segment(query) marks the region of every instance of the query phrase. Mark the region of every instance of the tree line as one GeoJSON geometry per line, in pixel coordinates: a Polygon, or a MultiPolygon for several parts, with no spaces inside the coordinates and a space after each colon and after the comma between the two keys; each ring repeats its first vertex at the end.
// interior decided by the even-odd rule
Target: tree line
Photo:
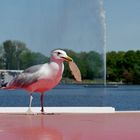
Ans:
{"type": "MultiPolygon", "coordinates": [[[[140,51],[133,51],[121,52],[123,51],[118,52],[112,51],[113,52],[109,52],[106,54],[107,60],[107,81],[110,82],[119,82],[136,84],[140,84],[140,51]]],[[[49,62],[49,57],[37,52],[34,52],[27,48],[25,43],[20,41],[6,40],[0,47],[0,69],[13,69],[22,70],[33,65],[49,62]]],[[[98,81],[103,80],[104,69],[103,68],[103,55],[95,51],[83,52],[79,52],[79,53],[72,50],[65,49],[68,55],[72,57],[78,66],[80,70],[82,75],[82,79],[92,81],[98,81]]],[[[70,79],[72,78],[72,76],[67,63],[65,63],[65,70],[63,76],[64,77],[70,79]]]]}
{"type": "Polygon", "coordinates": [[[131,50],[125,52],[124,51],[114,52],[116,51],[108,52],[107,55],[107,80],[110,81],[120,82],[120,81],[124,83],[136,84],[140,84],[140,50],[135,51],[131,50]]]}
{"type": "Polygon", "coordinates": [[[45,63],[48,59],[48,57],[47,57],[42,54],[37,52],[33,52],[26,47],[26,44],[20,41],[14,41],[8,40],[4,42],[3,43],[0,48],[0,69],[19,70],[22,70],[30,66],[42,63],[45,63]]]}
{"type": "MultiPolygon", "coordinates": [[[[25,69],[30,66],[34,65],[48,62],[49,60],[48,56],[46,56],[40,53],[29,50],[26,46],[26,44],[20,41],[16,41],[8,40],[4,42],[3,43],[0,48],[0,69],[16,69],[21,70],[25,69]]],[[[98,53],[93,51],[89,52],[84,52],[78,53],[71,50],[65,49],[69,56],[71,56],[77,64],[81,71],[83,80],[84,79],[91,79],[89,80],[97,79],[101,79],[103,74],[102,63],[103,60],[101,55],[98,53]]],[[[72,75],[70,71],[67,63],[65,63],[65,69],[63,77],[72,78],[72,75]]]]}

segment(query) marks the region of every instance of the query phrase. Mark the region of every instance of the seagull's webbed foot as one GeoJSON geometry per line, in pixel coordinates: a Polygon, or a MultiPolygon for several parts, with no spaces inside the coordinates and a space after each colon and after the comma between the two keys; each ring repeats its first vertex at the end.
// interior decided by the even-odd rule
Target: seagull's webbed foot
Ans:
{"type": "Polygon", "coordinates": [[[42,109],[41,107],[41,114],[45,115],[46,114],[43,107],[42,109]]]}
{"type": "Polygon", "coordinates": [[[29,109],[28,107],[28,110],[26,112],[27,115],[36,115],[38,113],[33,112],[30,107],[29,109]]]}
{"type": "Polygon", "coordinates": [[[40,99],[41,105],[41,114],[45,115],[44,108],[44,103],[43,105],[44,99],[44,93],[41,93],[40,99]]]}
{"type": "Polygon", "coordinates": [[[32,102],[33,98],[32,93],[30,95],[30,101],[28,109],[26,112],[26,114],[30,115],[33,114],[31,115],[36,115],[37,113],[32,112],[31,107],[32,102]]]}

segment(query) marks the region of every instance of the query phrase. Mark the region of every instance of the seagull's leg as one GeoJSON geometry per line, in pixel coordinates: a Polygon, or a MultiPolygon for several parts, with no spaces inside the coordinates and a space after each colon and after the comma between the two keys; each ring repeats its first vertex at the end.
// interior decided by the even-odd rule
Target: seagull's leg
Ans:
{"type": "Polygon", "coordinates": [[[26,113],[29,114],[34,114],[31,109],[32,102],[33,98],[32,93],[30,93],[30,98],[29,107],[26,113]]]}
{"type": "Polygon", "coordinates": [[[41,107],[41,112],[44,113],[44,93],[41,93],[40,97],[41,107]]]}

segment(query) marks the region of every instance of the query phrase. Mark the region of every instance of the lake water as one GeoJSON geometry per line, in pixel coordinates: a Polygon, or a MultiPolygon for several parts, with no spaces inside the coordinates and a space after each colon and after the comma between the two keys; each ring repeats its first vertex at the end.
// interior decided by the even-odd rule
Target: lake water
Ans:
{"type": "MultiPolygon", "coordinates": [[[[45,95],[45,100],[44,102],[45,106],[95,106],[99,107],[106,106],[110,106],[115,107],[116,110],[140,110],[140,85],[138,86],[124,86],[126,85],[120,86],[107,86],[106,88],[102,86],[90,85],[59,85],[58,87],[52,90],[47,92],[45,95]]],[[[29,102],[29,95],[26,91],[20,90],[0,90],[0,107],[19,107],[28,106],[29,102]]],[[[39,94],[35,93],[34,95],[33,93],[33,101],[32,106],[40,106],[40,98],[39,94]]]]}

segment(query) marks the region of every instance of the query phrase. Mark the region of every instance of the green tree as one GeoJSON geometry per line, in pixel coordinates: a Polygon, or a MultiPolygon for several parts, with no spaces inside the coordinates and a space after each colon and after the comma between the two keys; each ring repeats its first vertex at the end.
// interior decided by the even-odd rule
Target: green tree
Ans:
{"type": "Polygon", "coordinates": [[[125,69],[126,67],[128,71],[132,71],[130,70],[134,69],[134,66],[136,62],[136,55],[135,51],[131,50],[130,50],[126,52],[124,56],[124,63],[125,69]]]}
{"type": "Polygon", "coordinates": [[[140,84],[138,83],[140,83],[140,52],[139,50],[137,51],[130,50],[126,52],[108,52],[107,55],[107,69],[108,75],[107,79],[110,81],[122,81],[126,83],[140,84]]]}
{"type": "Polygon", "coordinates": [[[32,65],[41,64],[45,63],[49,61],[49,58],[42,54],[38,52],[33,52],[31,53],[32,57],[32,65]]]}
{"type": "Polygon", "coordinates": [[[22,52],[26,50],[27,52],[28,50],[26,47],[25,43],[24,43],[20,41],[14,41],[8,40],[4,42],[3,43],[4,53],[4,57],[6,65],[6,69],[20,69],[20,56],[22,52]]]}
{"type": "Polygon", "coordinates": [[[20,41],[12,41],[13,45],[14,48],[15,46],[15,50],[14,54],[15,52],[14,56],[16,60],[15,63],[15,68],[19,70],[20,68],[20,56],[22,53],[22,52],[26,51],[30,51],[26,48],[26,44],[20,41]]]}
{"type": "MultiPolygon", "coordinates": [[[[65,50],[68,54],[68,55],[72,57],[75,62],[78,66],[81,72],[82,78],[85,79],[90,79],[92,80],[96,78],[97,79],[102,77],[102,69],[103,71],[102,65],[103,61],[101,55],[98,53],[93,51],[89,52],[83,52],[77,53],[71,50],[65,50]]],[[[64,76],[67,77],[71,78],[72,76],[70,72],[69,68],[67,64],[65,64],[65,67],[64,76]]]]}
{"type": "MultiPolygon", "coordinates": [[[[2,61],[4,60],[6,65],[5,69],[24,69],[30,66],[42,63],[45,63],[48,59],[47,57],[40,53],[32,52],[27,48],[25,43],[20,41],[15,40],[11,41],[13,40],[5,40],[7,41],[3,42],[3,47],[1,47],[1,50],[4,50],[2,51],[4,52],[1,51],[0,56],[0,67],[2,67],[2,61]]],[[[4,62],[3,63],[4,65],[4,62]]]]}
{"type": "Polygon", "coordinates": [[[14,59],[15,46],[14,48],[11,40],[8,40],[3,43],[5,54],[4,53],[6,64],[6,69],[14,69],[15,57],[14,59]]]}
{"type": "Polygon", "coordinates": [[[101,55],[98,53],[94,51],[89,51],[91,52],[87,53],[86,62],[88,63],[87,76],[88,79],[92,79],[96,78],[96,79],[104,77],[103,76],[103,62],[102,55],[101,55]]]}
{"type": "Polygon", "coordinates": [[[135,55],[135,64],[134,66],[133,79],[134,77],[133,82],[135,84],[140,84],[140,50],[136,51],[135,53],[136,57],[135,55]]]}
{"type": "Polygon", "coordinates": [[[108,52],[107,55],[107,79],[113,81],[115,81],[116,80],[118,75],[117,74],[116,64],[117,54],[115,51],[111,51],[113,52],[108,52]]]}
{"type": "Polygon", "coordinates": [[[123,77],[123,73],[125,68],[124,67],[124,58],[125,52],[121,51],[117,52],[113,51],[112,52],[108,52],[107,55],[107,80],[116,81],[121,81],[122,77],[123,77]]]}
{"type": "Polygon", "coordinates": [[[39,53],[32,52],[28,50],[29,51],[24,51],[20,56],[21,69],[25,69],[33,65],[45,63],[48,61],[48,57],[44,56],[43,54],[39,53]]]}
{"type": "Polygon", "coordinates": [[[5,62],[3,54],[4,54],[4,50],[2,45],[0,45],[0,69],[5,69],[5,62]]]}

